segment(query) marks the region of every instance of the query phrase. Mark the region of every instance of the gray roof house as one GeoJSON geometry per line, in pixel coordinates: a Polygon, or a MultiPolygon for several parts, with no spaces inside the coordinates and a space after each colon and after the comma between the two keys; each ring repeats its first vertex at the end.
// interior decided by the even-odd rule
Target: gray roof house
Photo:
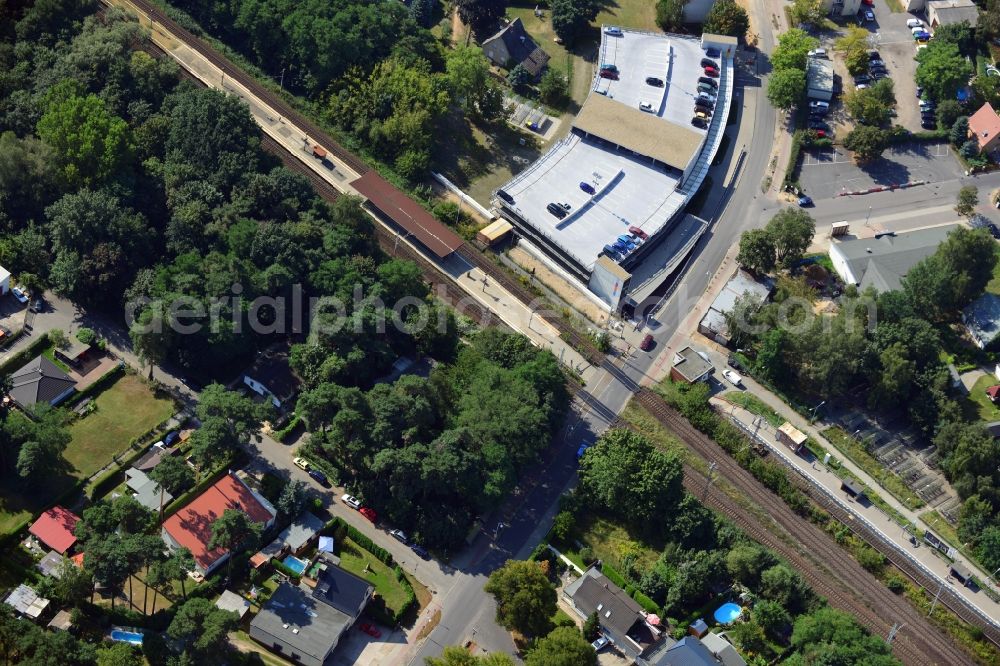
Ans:
{"type": "Polygon", "coordinates": [[[292,553],[297,553],[307,545],[310,541],[324,526],[324,521],[307,511],[303,511],[296,517],[294,521],[279,534],[276,540],[283,542],[292,553]]]}
{"type": "Polygon", "coordinates": [[[538,77],[550,59],[549,55],[535,43],[525,29],[520,18],[516,18],[495,34],[482,42],[481,46],[485,56],[495,65],[510,69],[519,64],[523,65],[533,77],[538,77]]]}
{"type": "Polygon", "coordinates": [[[984,349],[1000,336],[1000,296],[986,292],[967,306],[962,313],[962,320],[972,340],[980,349],[984,349]]]}
{"type": "Polygon", "coordinates": [[[958,228],[958,223],[898,234],[892,233],[882,234],[873,238],[855,239],[832,243],[829,254],[835,269],[845,283],[857,285],[861,290],[872,287],[879,292],[893,291],[902,288],[902,279],[911,268],[925,258],[933,254],[949,233],[958,228]]]}
{"type": "Polygon", "coordinates": [[[672,366],[670,370],[670,377],[676,381],[681,381],[692,384],[699,381],[707,381],[714,368],[706,356],[689,346],[674,353],[672,366]]]}
{"type": "Polygon", "coordinates": [[[979,12],[977,5],[971,0],[932,0],[926,3],[926,11],[928,22],[933,29],[943,25],[951,25],[960,23],[964,21],[968,22],[971,27],[975,28],[978,22],[979,12]]]}
{"type": "Polygon", "coordinates": [[[279,409],[287,408],[297,393],[300,385],[300,381],[290,368],[288,360],[289,348],[283,344],[278,344],[260,352],[253,364],[243,375],[243,383],[260,396],[271,401],[274,406],[279,409]]]}
{"type": "Polygon", "coordinates": [[[712,653],[701,640],[693,636],[686,636],[680,640],[668,645],[663,646],[647,659],[640,662],[645,665],[652,666],[720,666],[723,662],[712,653]]]}
{"type": "Polygon", "coordinates": [[[285,582],[281,584],[250,624],[250,636],[269,649],[291,661],[309,666],[321,666],[359,616],[374,592],[369,583],[336,566],[329,565],[319,575],[318,583],[313,590],[285,582]]]}
{"type": "Polygon", "coordinates": [[[584,619],[596,612],[603,633],[612,643],[628,657],[634,659],[647,653],[657,645],[662,637],[661,631],[646,622],[646,614],[642,607],[623,590],[613,583],[596,568],[590,567],[584,575],[566,587],[563,593],[573,608],[584,619]]]}
{"type": "Polygon", "coordinates": [[[75,391],[76,382],[46,357],[40,355],[29,362],[11,375],[11,388],[9,394],[16,404],[25,409],[30,408],[38,404],[47,403],[54,406],[64,400],[75,391]]]}
{"type": "Polygon", "coordinates": [[[716,297],[698,325],[698,331],[719,344],[728,345],[731,337],[726,320],[726,316],[735,307],[737,299],[747,295],[758,298],[763,302],[767,301],[773,288],[771,282],[762,282],[755,280],[747,271],[738,268],[716,297]]]}
{"type": "MultiPolygon", "coordinates": [[[[137,502],[146,508],[153,511],[159,511],[161,504],[161,487],[157,482],[151,479],[141,470],[132,467],[126,471],[126,485],[133,491],[133,495],[137,502]]],[[[172,493],[162,490],[162,506],[167,506],[173,499],[172,493]]]]}

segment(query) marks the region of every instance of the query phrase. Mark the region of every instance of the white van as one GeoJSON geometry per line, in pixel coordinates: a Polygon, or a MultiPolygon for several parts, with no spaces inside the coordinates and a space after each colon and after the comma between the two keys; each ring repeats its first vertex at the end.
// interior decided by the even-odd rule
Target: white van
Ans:
{"type": "Polygon", "coordinates": [[[908,19],[906,24],[908,28],[914,28],[923,27],[923,22],[919,19],[912,18],[914,19],[908,19]]]}
{"type": "Polygon", "coordinates": [[[816,111],[827,112],[829,109],[829,103],[825,101],[814,100],[809,102],[810,110],[816,111]]]}

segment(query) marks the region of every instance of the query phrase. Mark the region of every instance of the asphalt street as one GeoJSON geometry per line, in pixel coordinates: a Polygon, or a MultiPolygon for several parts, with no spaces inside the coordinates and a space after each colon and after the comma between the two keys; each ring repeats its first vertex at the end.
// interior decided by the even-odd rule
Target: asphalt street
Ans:
{"type": "MultiPolygon", "coordinates": [[[[576,452],[581,443],[593,442],[626,405],[635,387],[642,381],[665,344],[705,290],[739,233],[760,223],[763,206],[759,176],[767,170],[776,120],[774,111],[764,98],[765,81],[756,80],[750,87],[742,76],[734,93],[734,103],[748,95],[758,96],[753,117],[740,116],[740,124],[750,128],[757,140],[748,145],[740,173],[752,174],[711,191],[704,209],[718,212],[718,218],[694,249],[684,274],[679,277],[677,287],[646,324],[657,343],[650,353],[638,352],[633,356],[610,361],[616,370],[603,369],[578,396],[573,411],[544,470],[544,480],[527,493],[511,518],[487,522],[487,527],[466,550],[468,578],[457,582],[444,607],[441,622],[409,664],[422,665],[424,657],[439,655],[444,646],[472,641],[485,650],[512,652],[509,636],[495,624],[493,599],[481,589],[489,572],[511,557],[524,558],[544,537],[557,507],[558,497],[575,483],[576,452]]],[[[720,181],[730,161],[738,159],[741,147],[730,141],[728,157],[710,175],[720,181]]],[[[769,29],[762,31],[760,49],[770,51],[774,44],[769,29]]],[[[756,25],[770,26],[762,17],[756,25]]]]}

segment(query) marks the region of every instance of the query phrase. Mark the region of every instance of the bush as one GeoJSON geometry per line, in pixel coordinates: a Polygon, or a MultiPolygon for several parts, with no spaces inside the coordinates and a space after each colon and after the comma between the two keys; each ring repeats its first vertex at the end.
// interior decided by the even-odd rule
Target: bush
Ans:
{"type": "Polygon", "coordinates": [[[585,546],[579,550],[579,555],[580,559],[588,566],[595,561],[595,556],[593,550],[589,547],[585,546]]]}
{"type": "Polygon", "coordinates": [[[880,573],[885,564],[885,558],[881,553],[866,545],[862,545],[858,550],[856,554],[857,561],[867,570],[875,574],[880,573]]]}
{"type": "Polygon", "coordinates": [[[896,574],[892,574],[887,577],[886,584],[888,589],[894,593],[899,594],[905,590],[905,580],[900,576],[896,574]]]}
{"type": "Polygon", "coordinates": [[[625,589],[627,583],[620,573],[612,567],[606,563],[602,563],[601,571],[609,580],[620,588],[625,589]]]}
{"type": "Polygon", "coordinates": [[[95,344],[97,337],[96,333],[91,328],[83,327],[76,332],[76,336],[77,340],[84,344],[89,345],[95,344]]]}
{"type": "Polygon", "coordinates": [[[552,537],[557,541],[564,544],[568,542],[572,535],[575,525],[575,518],[569,511],[562,511],[555,517],[551,531],[552,537]]]}
{"type": "Polygon", "coordinates": [[[661,611],[660,607],[651,599],[639,590],[636,590],[632,595],[633,599],[637,602],[649,613],[659,614],[661,611]]]}
{"type": "Polygon", "coordinates": [[[286,444],[293,434],[302,424],[300,417],[296,414],[293,413],[286,426],[274,433],[274,439],[286,444]]]}

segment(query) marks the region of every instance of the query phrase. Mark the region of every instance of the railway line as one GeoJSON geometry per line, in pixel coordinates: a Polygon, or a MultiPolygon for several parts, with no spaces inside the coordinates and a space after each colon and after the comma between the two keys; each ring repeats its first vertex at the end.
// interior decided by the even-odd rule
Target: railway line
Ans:
{"type": "MultiPolygon", "coordinates": [[[[647,389],[643,389],[597,349],[593,341],[558,316],[546,318],[566,341],[578,349],[590,362],[605,369],[636,395],[636,399],[699,454],[716,462],[718,471],[762,507],[802,546],[796,549],[761,527],[759,519],[719,492],[709,494],[708,503],[734,520],[752,537],[784,554],[833,605],[856,615],[873,630],[886,634],[891,620],[905,623],[894,644],[896,651],[909,664],[970,664],[972,660],[903,599],[894,595],[838,547],[829,536],[791,511],[780,498],[768,491],[725,452],[647,389]]],[[[168,18],[160,8],[144,0],[128,0],[134,5],[295,125],[300,127],[346,166],[360,175],[371,170],[365,163],[218,52],[168,18]]],[[[467,315],[479,322],[496,324],[499,320],[489,310],[469,300],[465,292],[442,275],[436,266],[381,225],[375,224],[380,244],[389,253],[415,261],[431,284],[451,304],[462,303],[467,315]]],[[[839,507],[829,507],[812,491],[811,497],[882,553],[925,590],[936,590],[938,582],[909,564],[877,535],[867,534],[839,507]]],[[[484,255],[466,246],[456,251],[465,261],[481,270],[527,305],[537,298],[533,292],[484,255]]],[[[264,147],[276,154],[288,168],[307,177],[324,199],[333,200],[342,194],[272,139],[262,134],[264,147]]],[[[987,638],[1000,645],[998,633],[947,589],[940,600],[969,624],[982,628],[987,638]]],[[[698,491],[706,486],[707,479],[692,469],[685,472],[698,491]]],[[[796,479],[809,493],[808,482],[796,479]]]]}
{"type": "MultiPolygon", "coordinates": [[[[895,652],[908,664],[958,665],[976,663],[966,653],[903,598],[894,594],[852,558],[825,532],[797,514],[776,495],[768,490],[716,443],[695,428],[653,392],[643,389],[634,398],[666,427],[678,435],[685,444],[705,459],[715,462],[717,472],[766,512],[779,527],[791,537],[791,543],[777,537],[761,525],[760,519],[719,492],[708,494],[705,502],[724,513],[755,539],[779,552],[795,566],[819,594],[827,597],[831,604],[856,616],[873,632],[885,636],[895,622],[904,624],[893,642],[895,652]]],[[[694,478],[689,489],[700,496],[710,484],[705,477],[692,469],[685,469],[685,475],[694,478]]]]}

